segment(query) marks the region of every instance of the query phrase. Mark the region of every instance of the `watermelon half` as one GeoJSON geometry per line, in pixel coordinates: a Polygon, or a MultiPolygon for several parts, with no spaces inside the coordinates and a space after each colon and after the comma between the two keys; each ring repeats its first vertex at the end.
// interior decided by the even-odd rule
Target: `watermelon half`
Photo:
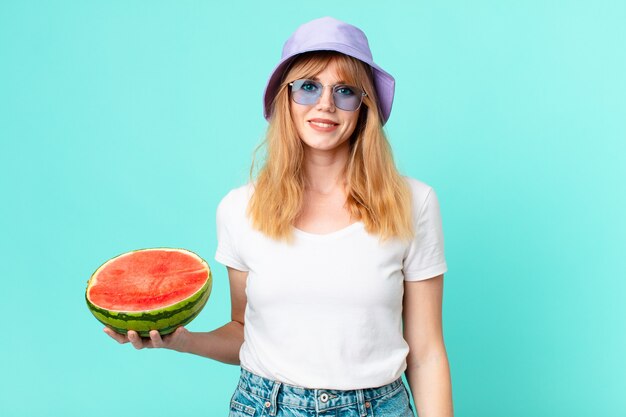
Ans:
{"type": "Polygon", "coordinates": [[[86,292],[87,305],[95,317],[101,322],[119,333],[125,334],[129,330],[134,330],[144,337],[149,337],[149,330],[158,330],[161,335],[172,333],[176,328],[187,324],[198,315],[208,300],[212,286],[212,276],[208,264],[195,253],[183,249],[161,248],[154,248],[128,252],[111,259],[98,268],[89,280],[86,292]]]}

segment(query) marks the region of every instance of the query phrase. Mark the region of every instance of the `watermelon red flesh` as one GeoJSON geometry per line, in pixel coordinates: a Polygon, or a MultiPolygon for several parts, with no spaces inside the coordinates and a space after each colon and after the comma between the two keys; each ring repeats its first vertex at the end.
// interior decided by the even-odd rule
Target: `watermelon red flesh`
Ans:
{"type": "Polygon", "coordinates": [[[163,308],[172,305],[193,295],[205,284],[209,273],[208,269],[200,264],[198,259],[179,251],[153,250],[132,252],[113,259],[101,267],[96,276],[96,282],[91,285],[88,295],[89,300],[96,306],[111,311],[124,311],[128,312],[147,311],[163,308]]]}

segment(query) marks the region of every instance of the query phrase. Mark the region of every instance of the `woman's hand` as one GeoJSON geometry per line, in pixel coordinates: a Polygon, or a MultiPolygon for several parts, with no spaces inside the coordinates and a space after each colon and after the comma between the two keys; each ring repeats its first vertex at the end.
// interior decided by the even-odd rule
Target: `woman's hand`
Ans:
{"type": "Polygon", "coordinates": [[[247,302],[245,291],[248,272],[235,270],[229,267],[228,271],[231,293],[231,321],[216,329],[208,332],[190,332],[183,327],[179,327],[171,334],[161,337],[157,331],[151,331],[148,338],[141,338],[136,331],[129,331],[126,335],[117,333],[107,326],[104,331],[107,335],[121,344],[131,343],[136,349],[153,348],[164,348],[209,358],[225,363],[239,365],[239,353],[244,340],[244,319],[247,302]]]}
{"type": "Polygon", "coordinates": [[[135,331],[129,330],[127,334],[128,335],[120,334],[105,326],[104,332],[120,344],[131,343],[135,349],[152,348],[162,348],[169,349],[181,352],[184,352],[189,338],[190,332],[183,327],[179,327],[172,333],[163,337],[155,330],[150,331],[150,338],[143,338],[135,331]]]}

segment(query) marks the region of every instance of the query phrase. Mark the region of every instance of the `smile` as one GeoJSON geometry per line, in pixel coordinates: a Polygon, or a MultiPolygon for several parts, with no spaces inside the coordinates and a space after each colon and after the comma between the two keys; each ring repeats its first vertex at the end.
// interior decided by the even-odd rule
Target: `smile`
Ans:
{"type": "Polygon", "coordinates": [[[308,123],[310,123],[316,126],[324,128],[328,128],[336,126],[337,124],[332,123],[328,123],[316,122],[311,121],[308,123]]]}
{"type": "Polygon", "coordinates": [[[329,133],[335,131],[339,125],[339,123],[335,123],[333,120],[325,119],[315,118],[307,121],[308,125],[314,130],[321,132],[329,133]]]}

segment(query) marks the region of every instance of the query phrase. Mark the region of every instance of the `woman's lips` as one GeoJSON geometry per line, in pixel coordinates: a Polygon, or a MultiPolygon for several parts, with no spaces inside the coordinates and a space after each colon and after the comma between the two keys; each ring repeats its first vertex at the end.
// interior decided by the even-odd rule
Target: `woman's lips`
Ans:
{"type": "Polygon", "coordinates": [[[330,132],[334,131],[338,127],[338,123],[333,122],[332,120],[324,119],[312,119],[307,121],[310,127],[317,131],[324,132],[330,132]]]}

